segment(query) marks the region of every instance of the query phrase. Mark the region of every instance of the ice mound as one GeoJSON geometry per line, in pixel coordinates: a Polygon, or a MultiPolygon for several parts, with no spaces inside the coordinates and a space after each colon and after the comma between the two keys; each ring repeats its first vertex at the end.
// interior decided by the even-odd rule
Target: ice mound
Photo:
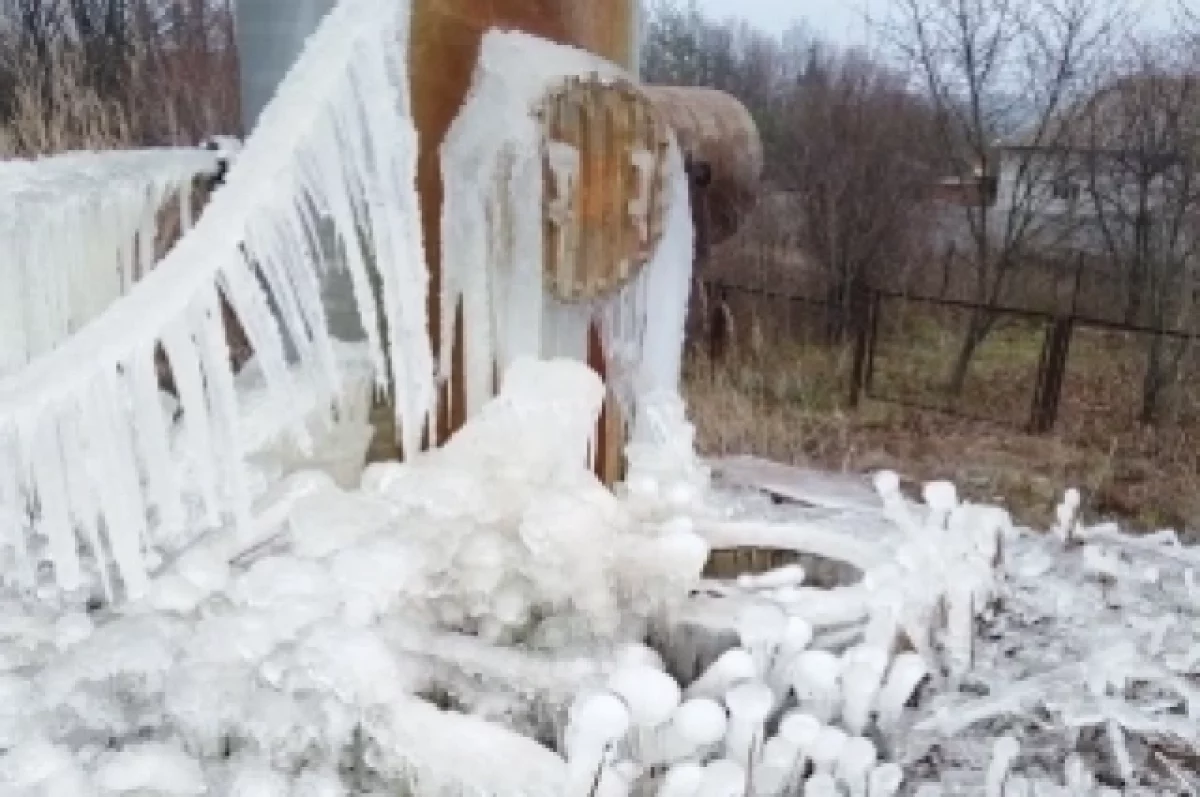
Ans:
{"type": "Polygon", "coordinates": [[[404,544],[416,550],[423,567],[398,588],[405,603],[424,612],[433,624],[476,633],[491,641],[530,641],[541,647],[558,647],[581,636],[609,639],[636,632],[638,624],[687,595],[688,588],[697,581],[708,554],[708,546],[685,526],[669,523],[643,526],[588,468],[590,443],[604,396],[604,386],[592,370],[572,360],[519,360],[508,370],[499,395],[442,448],[407,463],[372,466],[364,478],[363,492],[389,506],[404,544]]]}

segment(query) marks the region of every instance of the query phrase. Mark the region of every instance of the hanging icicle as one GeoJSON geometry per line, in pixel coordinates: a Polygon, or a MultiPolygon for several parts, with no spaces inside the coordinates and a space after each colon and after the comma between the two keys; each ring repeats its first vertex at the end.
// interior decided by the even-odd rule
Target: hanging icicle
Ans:
{"type": "MultiPolygon", "coordinates": [[[[386,319],[388,350],[371,334],[378,383],[396,391],[397,423],[406,450],[417,450],[433,404],[433,362],[427,330],[425,269],[415,195],[416,141],[408,98],[407,45],[411,6],[403,0],[342,0],[309,40],[203,214],[155,268],[75,334],[15,372],[0,377],[0,558],[8,548],[17,566],[0,577],[30,584],[44,535],[59,586],[74,585],[80,544],[88,550],[110,596],[114,590],[106,562],[114,563],[126,596],[138,596],[147,586],[145,551],[157,534],[232,520],[245,528],[249,515],[237,405],[218,305],[225,299],[251,344],[274,401],[286,407],[297,378],[330,394],[338,383],[338,365],[322,308],[318,270],[324,268],[319,230],[327,224],[341,253],[354,282],[365,328],[373,333],[376,312],[386,319]],[[178,386],[192,475],[199,493],[201,517],[187,517],[190,500],[168,438],[170,425],[158,400],[154,357],[159,345],[165,351],[178,386]],[[368,269],[374,269],[383,288],[382,308],[375,308],[368,269]],[[50,506],[65,495],[66,512],[50,506]]],[[[146,266],[146,251],[100,236],[102,219],[120,217],[139,232],[146,229],[145,215],[99,201],[69,243],[80,251],[97,244],[117,252],[125,272],[146,266]]],[[[48,226],[22,239],[24,262],[53,266],[66,247],[47,242],[48,226]]],[[[36,306],[61,301],[62,285],[22,299],[36,306]]],[[[11,235],[15,215],[0,213],[1,235],[11,235]]],[[[13,170],[33,175],[39,165],[25,164],[13,170]]]]}
{"type": "Polygon", "coordinates": [[[493,368],[502,373],[521,356],[564,357],[587,361],[590,329],[597,326],[604,342],[609,382],[629,419],[634,418],[639,396],[678,389],[684,324],[692,263],[692,228],[687,180],[675,138],[649,112],[629,77],[619,67],[589,53],[520,33],[492,32],[485,35],[469,98],[450,130],[440,152],[443,181],[440,375],[446,379],[453,357],[455,308],[462,304],[465,413],[473,416],[493,394],[493,368]],[[572,141],[584,142],[595,151],[582,154],[572,141]],[[587,228],[577,220],[581,213],[591,213],[587,228]],[[588,269],[595,262],[603,264],[601,272],[588,269]]]}
{"type": "Polygon", "coordinates": [[[0,252],[0,283],[6,287],[0,298],[0,374],[9,374],[60,343],[124,294],[152,267],[163,224],[185,228],[192,223],[191,196],[197,178],[217,172],[219,154],[197,149],[163,149],[96,153],[72,153],[31,161],[0,161],[0,252]]]}

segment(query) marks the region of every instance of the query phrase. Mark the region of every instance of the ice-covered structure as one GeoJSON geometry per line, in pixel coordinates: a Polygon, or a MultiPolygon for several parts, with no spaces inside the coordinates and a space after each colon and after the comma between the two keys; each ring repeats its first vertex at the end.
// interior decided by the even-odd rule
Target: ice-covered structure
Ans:
{"type": "Polygon", "coordinates": [[[194,221],[193,197],[199,179],[217,172],[218,152],[184,148],[97,153],[73,153],[29,161],[0,161],[0,285],[0,375],[11,373],[62,342],[124,294],[151,268],[161,251],[163,228],[187,229],[194,221]]]}
{"type": "MultiPolygon", "coordinates": [[[[442,148],[446,193],[439,324],[431,326],[427,313],[429,270],[422,245],[417,190],[417,138],[409,100],[407,38],[413,7],[381,0],[344,0],[322,23],[258,120],[236,163],[193,228],[134,289],[119,296],[78,333],[0,380],[0,506],[6,514],[3,577],[33,589],[41,563],[50,563],[60,589],[75,589],[83,567],[96,567],[108,594],[138,595],[146,588],[146,554],[185,527],[200,530],[228,523],[249,530],[251,487],[242,475],[246,449],[237,386],[229,367],[222,303],[231,307],[254,352],[256,369],[281,411],[298,392],[336,399],[344,392],[338,346],[330,334],[322,284],[324,269],[346,269],[379,392],[391,394],[397,441],[409,455],[438,438],[431,428],[439,387],[452,377],[466,384],[466,408],[477,412],[507,368],[521,356],[564,356],[586,361],[592,324],[603,333],[603,355],[597,364],[642,435],[673,413],[661,409],[676,392],[691,251],[687,185],[678,151],[624,73],[597,56],[521,34],[491,33],[485,39],[471,96],[442,148]],[[586,301],[558,302],[545,291],[543,249],[555,226],[569,226],[587,198],[571,196],[585,181],[571,171],[570,147],[537,122],[549,93],[567,77],[595,76],[590,112],[600,113],[611,96],[625,96],[650,131],[609,164],[619,172],[610,205],[617,209],[617,230],[635,229],[636,264],[616,250],[605,261],[625,275],[611,290],[587,292],[586,301]],[[165,353],[178,394],[182,421],[158,394],[159,352],[165,353]],[[457,367],[452,324],[461,296],[464,362],[457,367]],[[563,206],[551,224],[542,215],[554,204],[563,206]],[[642,396],[659,409],[638,414],[642,396]]],[[[283,413],[301,443],[307,438],[303,412],[283,413]]],[[[151,238],[150,211],[141,209],[136,240],[151,238]]],[[[568,272],[584,255],[563,250],[554,262],[568,272]]],[[[144,245],[127,269],[147,270],[152,258],[144,245]]],[[[588,220],[594,237],[614,228],[608,217],[588,220]]],[[[128,246],[107,247],[125,265],[128,246]]]]}
{"type": "Polygon", "coordinates": [[[441,147],[445,197],[442,218],[441,363],[452,362],[454,309],[462,302],[466,415],[471,416],[494,392],[493,374],[521,356],[561,356],[588,362],[591,328],[598,327],[603,345],[603,367],[627,417],[636,419],[638,398],[677,388],[691,267],[692,232],[687,179],[677,145],[656,120],[650,103],[621,102],[635,91],[628,73],[588,53],[519,33],[491,32],[484,37],[474,82],[467,101],[441,147]],[[576,78],[586,99],[572,110],[578,128],[604,129],[596,122],[617,117],[613,127],[635,134],[610,139],[607,165],[625,182],[613,207],[597,210],[608,198],[596,179],[595,155],[580,148],[591,132],[577,133],[547,105],[568,102],[573,84],[563,78],[576,78]],[[589,227],[614,240],[597,272],[585,272],[589,227]],[[627,249],[620,246],[626,226],[636,236],[627,249]]]}
{"type": "Polygon", "coordinates": [[[318,219],[330,224],[355,288],[380,388],[395,391],[397,427],[408,451],[417,450],[434,404],[432,355],[426,325],[426,283],[415,192],[416,136],[408,104],[406,46],[411,7],[392,0],[345,0],[334,9],[308,43],[247,141],[237,162],[191,231],[130,291],[69,339],[0,380],[0,506],[3,510],[3,579],[33,588],[41,562],[52,564],[59,588],[75,589],[84,561],[97,568],[111,595],[118,575],[126,595],[137,596],[147,588],[146,555],[158,536],[188,522],[198,531],[228,521],[246,529],[250,524],[250,498],[239,431],[239,413],[219,305],[222,298],[231,306],[251,344],[268,389],[285,408],[298,381],[335,397],[340,387],[338,360],[325,321],[317,275],[326,258],[319,257],[318,219]],[[184,412],[180,437],[191,453],[191,471],[181,475],[172,420],[159,399],[154,352],[161,345],[169,361],[184,412]],[[378,304],[371,287],[372,274],[382,285],[378,304]]]}

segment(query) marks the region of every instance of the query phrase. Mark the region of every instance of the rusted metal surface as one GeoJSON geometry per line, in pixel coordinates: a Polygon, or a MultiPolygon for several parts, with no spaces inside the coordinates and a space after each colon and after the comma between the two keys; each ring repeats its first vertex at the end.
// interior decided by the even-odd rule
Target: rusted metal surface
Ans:
{"type": "MultiPolygon", "coordinates": [[[[580,47],[629,68],[634,57],[636,0],[613,0],[582,2],[574,0],[415,0],[410,50],[413,113],[419,135],[418,190],[420,195],[423,231],[430,276],[430,330],[437,351],[442,308],[437,304],[440,293],[440,218],[443,196],[438,151],[466,96],[484,33],[493,28],[518,30],[561,43],[580,47]]],[[[462,345],[456,345],[451,378],[446,388],[451,400],[443,401],[431,444],[441,443],[465,423],[463,382],[462,345]]],[[[620,461],[621,437],[613,434],[615,409],[611,394],[599,439],[609,461],[620,461]]],[[[404,453],[375,441],[372,457],[398,456],[404,453]]],[[[461,315],[454,331],[459,344],[462,340],[461,315]]],[[[603,356],[592,363],[603,374],[603,356]]]]}
{"type": "Polygon", "coordinates": [[[705,195],[708,245],[719,243],[733,235],[757,201],[763,164],[763,146],[756,126],[750,114],[738,100],[725,92],[702,87],[644,86],[644,91],[676,134],[683,150],[695,166],[707,165],[706,185],[702,189],[705,195]]]}
{"type": "Polygon", "coordinates": [[[648,100],[630,83],[611,84],[595,79],[571,78],[545,98],[539,111],[547,144],[544,174],[544,275],[546,291],[563,302],[591,300],[610,295],[636,276],[652,256],[661,241],[668,197],[665,185],[665,159],[669,144],[668,130],[648,100]],[[574,174],[555,162],[563,151],[567,160],[575,160],[574,174]]]}

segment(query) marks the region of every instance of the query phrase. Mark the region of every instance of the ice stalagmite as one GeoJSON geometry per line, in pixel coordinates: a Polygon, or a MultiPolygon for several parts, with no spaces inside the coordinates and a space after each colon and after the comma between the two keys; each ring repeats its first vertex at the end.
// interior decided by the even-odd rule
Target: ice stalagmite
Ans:
{"type": "MultiPolygon", "coordinates": [[[[109,202],[93,191],[97,205],[79,213],[89,224],[66,230],[57,243],[48,222],[19,240],[20,262],[53,267],[72,254],[100,245],[119,264],[114,300],[82,328],[14,371],[0,374],[0,508],[4,516],[32,521],[0,524],[0,541],[27,582],[35,571],[43,535],[51,537],[50,558],[61,587],[76,580],[72,553],[81,539],[113,594],[104,562],[110,552],[127,595],[137,595],[147,584],[145,553],[154,540],[188,522],[192,534],[213,523],[247,522],[247,494],[237,429],[238,409],[218,303],[223,298],[247,335],[273,400],[286,407],[297,379],[329,395],[339,383],[339,369],[323,310],[317,273],[327,259],[349,268],[366,330],[374,330],[377,315],[386,318],[387,356],[375,340],[377,380],[396,391],[397,424],[407,451],[417,450],[434,402],[433,360],[427,332],[425,271],[415,194],[416,140],[408,99],[407,44],[411,7],[405,0],[342,0],[325,19],[277,90],[220,188],[194,225],[147,275],[151,250],[134,234],[118,241],[109,228],[118,220],[146,240],[155,223],[142,204],[109,202]],[[188,458],[176,463],[156,385],[155,350],[165,349],[179,392],[188,458]],[[54,468],[53,453],[22,457],[20,440],[47,441],[59,440],[63,470],[54,468]],[[199,488],[203,517],[187,517],[184,493],[199,488]],[[66,515],[45,508],[58,495],[66,495],[66,515]],[[379,309],[370,290],[372,269],[382,287],[379,309]]],[[[38,194],[53,169],[35,163],[0,166],[26,196],[38,194]]],[[[53,287],[3,293],[62,309],[64,285],[75,291],[75,275],[55,272],[53,287]]],[[[0,343],[15,324],[11,297],[0,306],[0,343]]],[[[0,212],[0,235],[13,236],[19,223],[12,212],[0,212]]],[[[164,197],[180,190],[174,181],[155,189],[164,197]]],[[[292,422],[302,437],[300,417],[292,422]]]]}

